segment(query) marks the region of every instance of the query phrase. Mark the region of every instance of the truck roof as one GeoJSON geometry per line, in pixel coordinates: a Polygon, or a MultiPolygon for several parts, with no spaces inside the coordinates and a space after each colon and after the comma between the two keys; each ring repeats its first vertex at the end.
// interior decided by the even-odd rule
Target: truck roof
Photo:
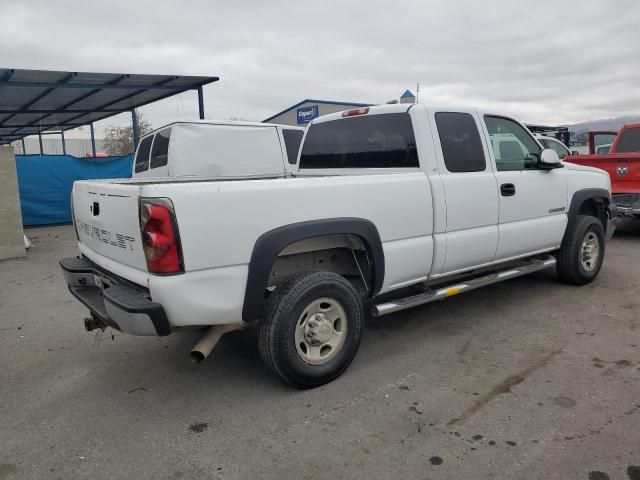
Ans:
{"type": "MultiPolygon", "coordinates": [[[[346,111],[355,110],[368,109],[367,115],[377,114],[398,113],[406,113],[411,107],[418,106],[430,109],[435,109],[439,111],[475,111],[481,116],[486,115],[505,116],[498,112],[476,108],[472,106],[456,105],[442,105],[418,104],[404,104],[399,103],[395,104],[387,104],[368,107],[362,107],[345,110],[346,111]]],[[[343,111],[321,116],[313,120],[310,124],[322,123],[328,121],[342,119],[343,111]]]]}
{"type": "Polygon", "coordinates": [[[341,119],[344,111],[368,109],[368,114],[402,113],[407,112],[411,106],[415,105],[417,104],[387,104],[368,107],[361,107],[350,109],[321,116],[313,120],[309,124],[323,123],[323,122],[341,119]]]}
{"type": "Polygon", "coordinates": [[[141,137],[141,139],[154,134],[160,130],[176,125],[183,124],[209,125],[226,126],[232,126],[241,127],[245,126],[250,127],[275,128],[285,128],[299,130],[304,130],[304,127],[290,125],[256,122],[227,120],[177,120],[179,121],[174,121],[156,128],[148,133],[141,137]]]}

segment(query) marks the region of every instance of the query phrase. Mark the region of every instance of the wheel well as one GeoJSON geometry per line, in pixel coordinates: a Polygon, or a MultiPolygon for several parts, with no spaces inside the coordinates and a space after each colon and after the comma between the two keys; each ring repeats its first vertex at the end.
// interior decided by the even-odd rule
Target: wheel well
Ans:
{"type": "Polygon", "coordinates": [[[362,270],[360,277],[366,279],[368,273],[371,294],[375,295],[381,290],[385,275],[385,257],[381,239],[375,224],[369,220],[355,217],[340,217],[334,218],[312,220],[285,225],[266,232],[259,236],[253,248],[248,266],[247,279],[242,312],[242,317],[245,322],[250,322],[259,318],[269,286],[271,274],[275,264],[277,273],[283,274],[286,257],[290,257],[287,268],[293,270],[301,267],[306,262],[323,260],[323,265],[332,258],[326,254],[336,254],[336,263],[342,268],[346,267],[346,253],[359,260],[354,264],[362,270]],[[364,269],[365,264],[369,266],[369,270],[364,269]]]}
{"type": "Polygon", "coordinates": [[[328,271],[341,275],[351,282],[363,297],[369,296],[372,291],[372,280],[374,272],[372,261],[372,255],[366,242],[362,237],[354,234],[332,234],[308,238],[292,243],[280,251],[271,268],[267,288],[272,287],[294,274],[305,271],[328,271]]]}
{"type": "Polygon", "coordinates": [[[608,214],[607,216],[605,201],[600,198],[588,198],[582,203],[578,212],[579,215],[587,215],[595,217],[599,219],[602,224],[605,232],[607,228],[608,214]]]}

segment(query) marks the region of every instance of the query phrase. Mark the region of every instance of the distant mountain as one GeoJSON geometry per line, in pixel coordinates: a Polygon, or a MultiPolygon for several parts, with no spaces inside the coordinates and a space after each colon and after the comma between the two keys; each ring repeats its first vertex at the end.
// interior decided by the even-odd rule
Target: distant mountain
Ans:
{"type": "Polygon", "coordinates": [[[566,125],[575,136],[578,136],[586,132],[600,130],[619,131],[623,125],[630,123],[640,123],[640,116],[625,116],[609,119],[602,119],[584,122],[571,125],[566,125]]]}

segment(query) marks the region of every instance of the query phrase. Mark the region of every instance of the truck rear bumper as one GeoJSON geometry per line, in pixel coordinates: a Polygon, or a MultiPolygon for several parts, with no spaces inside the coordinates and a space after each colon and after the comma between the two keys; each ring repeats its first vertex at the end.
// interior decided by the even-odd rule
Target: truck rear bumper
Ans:
{"type": "Polygon", "coordinates": [[[640,214],[640,194],[636,193],[634,194],[613,194],[612,197],[613,202],[616,204],[619,215],[636,215],[640,214]]]}
{"type": "Polygon", "coordinates": [[[71,257],[60,260],[60,264],[70,291],[73,295],[91,311],[92,315],[106,325],[123,332],[135,335],[154,335],[163,336],[171,333],[170,325],[162,305],[151,301],[149,293],[140,287],[137,288],[127,282],[108,274],[86,258],[71,257]]]}

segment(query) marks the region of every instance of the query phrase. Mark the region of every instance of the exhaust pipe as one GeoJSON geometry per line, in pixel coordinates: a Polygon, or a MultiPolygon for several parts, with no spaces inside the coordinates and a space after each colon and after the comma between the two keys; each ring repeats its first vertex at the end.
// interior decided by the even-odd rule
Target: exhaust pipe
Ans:
{"type": "Polygon", "coordinates": [[[197,344],[191,349],[190,356],[194,363],[200,363],[206,359],[220,339],[222,335],[233,331],[242,329],[245,325],[244,321],[239,323],[218,325],[214,325],[208,328],[205,334],[197,344]]]}

